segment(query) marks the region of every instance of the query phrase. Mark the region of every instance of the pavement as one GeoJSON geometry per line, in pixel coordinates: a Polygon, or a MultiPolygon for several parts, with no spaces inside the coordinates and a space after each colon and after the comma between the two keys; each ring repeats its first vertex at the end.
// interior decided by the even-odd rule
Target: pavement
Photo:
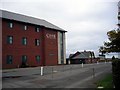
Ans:
{"type": "MultiPolygon", "coordinates": [[[[12,76],[10,77],[15,76],[26,76],[35,75],[39,74],[37,75],[41,74],[41,67],[33,67],[35,68],[31,67],[29,68],[23,68],[9,69],[2,70],[2,77],[8,77],[12,76]]],[[[75,65],[75,64],[71,65],[65,65],[51,66],[43,66],[44,71],[44,75],[50,74],[54,72],[63,72],[69,70],[78,69],[82,68],[82,65],[78,64],[75,65]]],[[[91,65],[93,64],[85,64],[83,65],[85,68],[90,66],[91,65]]]]}
{"type": "MultiPolygon", "coordinates": [[[[22,76],[27,76],[36,75],[40,75],[41,73],[41,67],[30,67],[28,68],[22,68],[10,69],[6,69],[2,70],[2,77],[12,77],[17,76],[15,77],[19,76],[17,77],[22,76]]],[[[82,68],[82,64],[72,64],[70,65],[65,65],[51,66],[43,66],[44,71],[44,75],[50,74],[54,72],[62,72],[71,70],[78,69],[82,68]]],[[[84,64],[83,67],[85,68],[89,67],[93,65],[99,65],[95,63],[93,64],[84,64]]],[[[98,63],[101,64],[105,64],[103,63],[98,63]]]]}
{"type": "Polygon", "coordinates": [[[42,77],[40,74],[40,67],[30,68],[13,69],[7,70],[3,70],[2,73],[3,74],[2,79],[2,87],[5,88],[97,88],[96,86],[96,82],[108,74],[112,73],[111,72],[111,63],[110,63],[106,62],[108,63],[90,64],[85,64],[82,68],[82,65],[81,64],[73,65],[69,65],[51,66],[45,66],[44,69],[44,73],[42,77]]]}

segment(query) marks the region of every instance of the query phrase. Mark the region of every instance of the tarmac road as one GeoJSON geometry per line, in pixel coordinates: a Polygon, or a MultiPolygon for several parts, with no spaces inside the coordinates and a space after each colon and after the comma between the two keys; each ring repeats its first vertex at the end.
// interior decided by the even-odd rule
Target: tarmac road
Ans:
{"type": "Polygon", "coordinates": [[[38,73],[37,71],[38,70],[36,67],[36,70],[36,71],[33,71],[35,68],[30,70],[28,74],[27,72],[26,74],[22,71],[26,70],[28,71],[29,69],[21,69],[14,71],[14,76],[20,76],[18,77],[10,77],[12,72],[8,70],[4,71],[3,70],[4,74],[3,78],[4,77],[2,81],[3,85],[2,84],[3,88],[96,88],[96,81],[97,81],[102,78],[106,75],[110,73],[111,73],[111,63],[110,63],[106,62],[108,63],[90,64],[84,65],[83,69],[80,64],[78,65],[67,65],[59,66],[47,67],[47,69],[43,69],[47,71],[46,72],[43,76],[40,76],[40,72],[38,73]],[[29,74],[31,70],[32,74],[29,74]],[[9,77],[7,76],[9,71],[9,77]],[[17,75],[17,72],[19,72],[19,75],[17,75]],[[5,75],[6,72],[6,77],[5,75]],[[22,74],[23,73],[25,74],[22,74]]]}

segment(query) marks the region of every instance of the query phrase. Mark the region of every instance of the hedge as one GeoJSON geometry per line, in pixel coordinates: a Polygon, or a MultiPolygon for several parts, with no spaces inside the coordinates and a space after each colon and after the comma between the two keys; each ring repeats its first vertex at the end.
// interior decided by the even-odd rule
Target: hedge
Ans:
{"type": "Polygon", "coordinates": [[[120,88],[120,60],[116,59],[112,61],[112,71],[113,79],[113,83],[115,87],[116,88],[120,88]]]}

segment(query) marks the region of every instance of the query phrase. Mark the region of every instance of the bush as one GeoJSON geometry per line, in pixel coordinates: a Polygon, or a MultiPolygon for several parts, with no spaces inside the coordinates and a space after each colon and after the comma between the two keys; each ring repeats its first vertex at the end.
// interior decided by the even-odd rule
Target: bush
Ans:
{"type": "Polygon", "coordinates": [[[113,60],[112,65],[112,70],[113,78],[113,82],[115,86],[115,88],[120,88],[120,60],[116,59],[118,60],[113,60]]]}

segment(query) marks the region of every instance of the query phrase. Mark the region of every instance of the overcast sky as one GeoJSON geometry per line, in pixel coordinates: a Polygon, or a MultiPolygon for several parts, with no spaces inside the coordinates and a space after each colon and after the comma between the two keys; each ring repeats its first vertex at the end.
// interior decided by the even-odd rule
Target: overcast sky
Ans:
{"type": "Polygon", "coordinates": [[[63,29],[69,32],[66,33],[66,50],[67,58],[70,53],[74,53],[77,51],[90,50],[94,51],[97,56],[98,54],[98,50],[101,45],[103,45],[103,42],[107,40],[107,36],[106,33],[111,30],[117,28],[117,14],[118,10],[117,3],[119,0],[1,0],[0,3],[0,9],[11,11],[13,12],[22,14],[46,20],[63,29]]]}

